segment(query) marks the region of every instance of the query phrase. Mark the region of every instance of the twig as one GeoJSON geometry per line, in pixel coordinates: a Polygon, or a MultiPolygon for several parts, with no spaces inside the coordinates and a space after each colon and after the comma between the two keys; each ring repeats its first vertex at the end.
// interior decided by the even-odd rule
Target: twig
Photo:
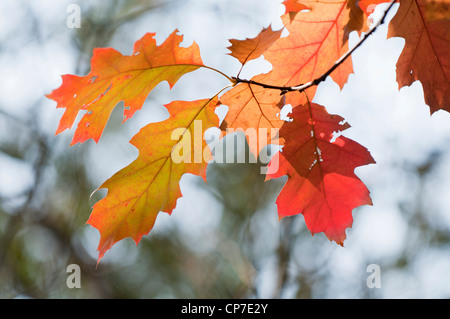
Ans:
{"type": "Polygon", "coordinates": [[[300,84],[296,86],[279,86],[267,84],[251,80],[241,79],[238,77],[231,78],[237,83],[246,83],[260,86],[264,88],[271,89],[276,89],[281,91],[281,94],[284,94],[288,92],[295,91],[302,92],[311,87],[316,86],[323,81],[340,65],[359,47],[366,41],[369,36],[373,34],[378,27],[384,23],[387,15],[397,0],[392,0],[388,7],[383,14],[381,18],[369,31],[369,32],[363,35],[360,40],[353,48],[349,50],[335,62],[331,68],[330,68],[324,73],[319,77],[311,81],[304,84],[300,84]]]}

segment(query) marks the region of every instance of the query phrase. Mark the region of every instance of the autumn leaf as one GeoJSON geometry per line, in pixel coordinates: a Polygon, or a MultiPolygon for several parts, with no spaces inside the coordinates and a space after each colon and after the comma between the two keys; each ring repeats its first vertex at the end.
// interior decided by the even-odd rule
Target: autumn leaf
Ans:
{"type": "Polygon", "coordinates": [[[353,224],[352,211],[355,207],[372,204],[367,188],[354,173],[354,168],[375,162],[367,149],[352,140],[342,136],[334,136],[337,132],[341,132],[349,127],[348,123],[342,124],[343,118],[336,115],[330,115],[323,106],[312,103],[294,107],[291,116],[293,122],[285,122],[280,131],[280,135],[285,141],[282,151],[276,154],[269,164],[269,171],[276,170],[278,164],[278,170],[267,175],[267,180],[287,175],[288,179],[276,201],[280,218],[302,213],[308,228],[312,234],[323,232],[330,239],[341,245],[346,237],[345,230],[353,224]]]}
{"type": "MultiPolygon", "coordinates": [[[[317,78],[327,71],[348,49],[348,36],[351,31],[362,31],[367,30],[366,17],[354,1],[333,0],[325,2],[306,0],[300,2],[308,9],[297,12],[293,20],[288,13],[282,16],[282,21],[289,32],[289,36],[281,38],[274,43],[264,54],[265,58],[273,65],[271,80],[273,84],[285,86],[295,86],[309,82],[317,78]]],[[[347,59],[330,75],[341,88],[347,81],[349,74],[353,72],[351,59],[347,59]]],[[[314,95],[316,88],[312,87],[307,91],[311,100],[314,95]]],[[[287,11],[295,2],[288,1],[287,11]]]]}
{"type": "MultiPolygon", "coordinates": [[[[263,147],[268,144],[277,142],[278,130],[283,125],[284,121],[280,119],[280,109],[278,105],[283,98],[280,95],[278,90],[274,90],[266,89],[260,86],[247,83],[240,83],[224,94],[220,99],[221,103],[228,106],[229,109],[221,125],[222,131],[226,134],[241,130],[244,132],[250,132],[246,136],[250,151],[256,158],[263,147]]],[[[265,81],[269,76],[264,74],[254,77],[254,80],[265,81]]]]}
{"type": "Polygon", "coordinates": [[[435,1],[431,0],[400,0],[400,6],[389,26],[388,37],[401,37],[405,39],[405,45],[397,63],[397,81],[400,88],[411,85],[414,81],[419,80],[422,84],[424,92],[425,101],[429,106],[432,114],[442,108],[450,112],[450,0],[435,1]]]}
{"type": "Polygon", "coordinates": [[[391,0],[362,0],[358,2],[359,7],[368,15],[372,14],[378,4],[387,3],[391,2],[389,1],[391,0]]]}
{"type": "Polygon", "coordinates": [[[179,46],[183,38],[174,31],[159,47],[154,38],[155,33],[148,33],[135,43],[133,54],[128,57],[111,48],[98,48],[94,50],[91,62],[91,70],[89,74],[82,77],[71,75],[62,75],[63,84],[47,96],[58,102],[57,107],[66,109],[62,117],[56,133],[58,133],[71,128],[79,112],[86,111],[80,121],[73,137],[72,144],[81,143],[91,138],[97,142],[100,138],[112,111],[119,101],[124,101],[124,121],[132,117],[142,106],[147,96],[160,82],[167,81],[171,89],[181,76],[204,66],[201,59],[199,49],[195,42],[188,49],[179,46]]]}
{"type": "MultiPolygon", "coordinates": [[[[295,17],[297,13],[303,10],[304,10],[308,11],[308,7],[300,3],[295,0],[286,0],[282,2],[285,7],[285,12],[287,15],[288,13],[291,20],[292,21],[295,17]]],[[[300,0],[298,0],[298,1],[302,1],[300,0]]]]}
{"type": "Polygon", "coordinates": [[[203,137],[204,132],[209,128],[218,126],[219,120],[214,111],[219,99],[215,98],[189,102],[183,101],[175,101],[165,106],[170,114],[170,118],[162,122],[148,124],[135,135],[130,142],[139,150],[139,155],[135,161],[115,174],[98,188],[108,188],[107,196],[95,204],[91,215],[87,223],[98,229],[101,235],[98,248],[100,261],[106,251],[111,248],[114,243],[126,237],[131,237],[137,244],[143,236],[151,230],[160,211],[171,213],[175,207],[177,199],[181,196],[179,181],[186,172],[206,178],[207,159],[211,154],[203,137]]]}
{"type": "Polygon", "coordinates": [[[251,60],[259,58],[281,35],[282,31],[283,30],[273,31],[270,25],[268,28],[264,28],[255,38],[240,40],[232,39],[228,41],[232,44],[227,48],[232,52],[228,53],[240,61],[242,65],[251,60]]]}
{"type": "MultiPolygon", "coordinates": [[[[289,32],[289,36],[284,38],[268,41],[271,45],[264,46],[263,56],[274,66],[271,73],[254,77],[250,80],[261,83],[292,86],[311,81],[323,74],[331,66],[348,50],[348,35],[350,31],[356,30],[361,31],[366,29],[366,18],[360,8],[355,5],[353,1],[333,1],[328,2],[304,1],[300,3],[293,1],[285,1],[286,13],[282,18],[283,22],[289,32]],[[293,12],[298,13],[292,21],[289,14],[293,12]]],[[[252,127],[258,132],[260,128],[280,128],[282,123],[276,115],[280,110],[274,107],[279,103],[280,99],[275,90],[266,89],[247,83],[242,83],[225,94],[221,99],[222,103],[230,107],[229,112],[225,120],[227,127],[244,129],[252,127]]],[[[241,42],[234,42],[236,54],[241,61],[245,61],[253,48],[265,38],[267,30],[263,30],[255,39],[248,39],[241,42]],[[242,53],[237,49],[243,46],[242,53]]],[[[332,75],[341,87],[347,80],[349,74],[353,71],[351,59],[347,59],[332,75]]],[[[295,105],[299,103],[297,94],[295,99],[291,100],[291,95],[286,95],[286,102],[295,105]]],[[[254,142],[249,144],[255,156],[261,148],[257,149],[254,142]]],[[[311,99],[315,93],[316,87],[307,90],[311,99]]],[[[266,144],[270,143],[272,136],[268,135],[266,144]]],[[[301,103],[306,101],[303,95],[301,103]]]]}

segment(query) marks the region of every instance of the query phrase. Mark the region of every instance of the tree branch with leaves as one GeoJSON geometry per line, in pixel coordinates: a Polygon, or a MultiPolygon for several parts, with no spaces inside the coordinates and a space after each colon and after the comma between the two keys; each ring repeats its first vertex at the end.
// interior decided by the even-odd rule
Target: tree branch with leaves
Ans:
{"type": "MultiPolygon", "coordinates": [[[[368,189],[353,171],[358,167],[375,163],[368,150],[356,142],[345,137],[335,135],[350,127],[342,117],[328,113],[325,107],[312,102],[319,84],[330,76],[342,89],[353,70],[351,54],[367,40],[383,22],[395,3],[390,2],[379,22],[369,29],[369,16],[374,6],[388,1],[372,0],[335,0],[324,2],[308,0],[287,0],[283,2],[286,10],[281,19],[289,35],[282,37],[282,30],[263,29],[255,38],[231,41],[230,54],[243,65],[236,76],[230,76],[219,70],[204,65],[196,42],[186,48],[179,46],[183,38],[175,31],[161,45],[157,46],[153,33],[148,33],[135,43],[133,54],[126,56],[111,48],[95,49],[91,62],[91,70],[86,76],[64,75],[62,85],[47,96],[58,103],[57,107],[66,108],[56,133],[72,128],[80,111],[85,111],[76,128],[72,144],[82,143],[89,139],[98,142],[113,110],[120,101],[124,102],[124,122],[135,115],[157,84],[166,81],[171,89],[183,75],[204,68],[212,70],[227,78],[230,82],[226,92],[222,88],[215,96],[195,101],[174,101],[165,106],[171,115],[166,121],[148,124],[129,142],[139,149],[138,158],[106,181],[100,188],[108,188],[108,195],[95,204],[88,223],[100,230],[99,259],[119,240],[130,236],[137,243],[153,228],[157,215],[162,211],[171,214],[180,195],[179,181],[185,173],[195,174],[206,180],[207,159],[196,157],[199,149],[208,153],[207,142],[193,138],[198,133],[202,135],[207,128],[216,127],[221,129],[224,136],[239,129],[256,131],[257,146],[247,137],[252,153],[257,157],[265,146],[278,143],[284,149],[274,155],[268,165],[266,180],[286,176],[287,180],[276,201],[280,218],[303,213],[308,229],[313,233],[324,232],[329,239],[343,246],[347,229],[353,225],[352,210],[359,206],[372,204],[368,189]],[[273,66],[269,73],[256,75],[249,80],[240,78],[240,73],[247,62],[262,56],[273,66]],[[220,125],[215,110],[222,103],[230,108],[220,125]],[[360,41],[349,49],[348,38],[351,31],[356,31],[361,37],[360,41]],[[287,105],[293,107],[290,121],[280,118],[280,111],[287,105]],[[181,150],[184,161],[174,161],[173,153],[181,150]],[[200,130],[195,123],[203,123],[200,130]]],[[[449,56],[450,42],[448,0],[401,0],[399,9],[389,26],[389,37],[395,36],[405,38],[405,46],[397,64],[397,79],[400,88],[418,79],[423,84],[425,99],[432,112],[442,109],[450,111],[449,56]]]]}

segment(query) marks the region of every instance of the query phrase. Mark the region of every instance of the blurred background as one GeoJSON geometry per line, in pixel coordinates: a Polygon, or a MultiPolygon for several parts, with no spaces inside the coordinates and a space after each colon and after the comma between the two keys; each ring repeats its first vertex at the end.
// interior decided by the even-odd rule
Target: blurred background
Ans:
{"type": "MultiPolygon", "coordinates": [[[[91,194],[101,183],[137,157],[137,150],[127,142],[144,124],[168,118],[164,105],[175,99],[209,98],[228,83],[208,69],[184,76],[170,92],[167,83],[160,84],[149,96],[142,110],[122,126],[121,104],[116,108],[99,143],[89,142],[69,147],[73,132],[53,135],[63,111],[44,96],[61,85],[61,74],[87,74],[93,48],[111,46],[125,54],[131,54],[134,42],[148,32],[156,32],[158,45],[176,28],[184,35],[183,45],[199,44],[204,63],[233,76],[239,71],[240,64],[227,54],[228,39],[254,38],[264,27],[282,28],[280,17],[284,10],[281,0],[116,0],[112,1],[4,0],[0,3],[0,298],[450,298],[450,205],[450,115],[441,110],[430,117],[429,108],[424,102],[420,82],[399,91],[395,79],[395,64],[403,46],[402,39],[386,39],[387,25],[382,26],[353,56],[355,73],[341,92],[330,79],[320,85],[315,101],[326,106],[329,112],[343,116],[352,126],[343,133],[368,148],[378,164],[357,168],[357,174],[369,188],[374,205],[354,209],[354,227],[348,230],[344,249],[320,234],[311,236],[301,215],[278,221],[275,199],[285,182],[283,178],[266,182],[260,172],[261,163],[233,164],[209,164],[207,174],[208,185],[198,176],[184,175],[181,181],[182,197],[172,215],[160,213],[152,231],[136,246],[130,238],[121,241],[108,251],[96,269],[98,230],[85,224],[94,203],[105,195],[104,189],[91,194]],[[69,289],[66,284],[69,264],[78,264],[81,270],[81,288],[69,289]],[[371,288],[367,284],[370,264],[380,265],[381,288],[371,288]],[[70,24],[74,4],[80,8],[81,26],[77,28],[70,24]]],[[[270,65],[261,58],[248,64],[240,76],[247,77],[270,70],[270,65]]],[[[357,34],[351,34],[350,45],[358,40],[357,34]]]]}

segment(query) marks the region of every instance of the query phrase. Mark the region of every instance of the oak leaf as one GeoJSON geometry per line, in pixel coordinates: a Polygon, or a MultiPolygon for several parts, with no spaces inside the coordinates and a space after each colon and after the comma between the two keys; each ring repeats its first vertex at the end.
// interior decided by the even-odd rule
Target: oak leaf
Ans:
{"type": "Polygon", "coordinates": [[[285,7],[285,12],[287,15],[288,13],[291,20],[291,21],[295,18],[296,14],[301,11],[304,10],[308,11],[308,7],[300,3],[296,0],[286,0],[282,2],[285,7]]]}
{"type": "Polygon", "coordinates": [[[63,85],[46,96],[58,102],[57,107],[66,109],[57,128],[57,134],[72,127],[80,111],[87,111],[81,119],[76,130],[71,144],[82,143],[88,139],[99,140],[113,109],[120,101],[124,101],[124,121],[132,117],[142,106],[147,96],[160,82],[167,81],[171,89],[182,75],[204,66],[196,42],[187,48],[178,46],[184,38],[174,32],[158,47],[153,33],[147,33],[139,40],[135,44],[133,53],[129,56],[124,55],[112,48],[98,48],[94,50],[91,62],[91,69],[90,73],[82,77],[71,75],[62,75],[63,85]]]}
{"type": "Polygon", "coordinates": [[[177,199],[181,196],[179,182],[182,176],[187,173],[198,175],[206,179],[207,160],[211,154],[203,136],[204,132],[209,128],[219,126],[219,119],[214,112],[219,100],[215,98],[189,102],[183,101],[175,101],[165,106],[170,114],[170,118],[162,122],[148,124],[135,135],[130,142],[139,150],[139,156],[130,164],[115,174],[99,187],[108,189],[108,194],[103,199],[96,203],[87,223],[98,229],[101,235],[98,248],[100,261],[106,251],[111,248],[114,243],[126,237],[131,237],[137,244],[143,236],[151,230],[160,211],[171,213],[175,207],[177,199]]]}
{"type": "MultiPolygon", "coordinates": [[[[280,95],[278,90],[274,90],[266,89],[258,85],[246,83],[240,83],[224,94],[220,99],[221,103],[228,106],[229,109],[221,125],[222,130],[225,134],[240,130],[249,132],[246,136],[250,151],[257,157],[263,147],[271,143],[277,143],[278,129],[282,126],[284,122],[280,117],[280,109],[279,104],[283,99],[280,95]],[[249,139],[254,137],[254,141],[249,139]]],[[[253,80],[265,82],[270,75],[264,74],[253,77],[253,80]]]]}
{"type": "Polygon", "coordinates": [[[244,40],[240,40],[232,39],[228,41],[232,44],[228,48],[231,52],[228,54],[236,58],[240,61],[242,65],[251,60],[259,58],[281,35],[282,31],[283,30],[273,31],[270,25],[268,28],[264,28],[256,37],[252,38],[248,38],[244,40]]]}
{"type": "Polygon", "coordinates": [[[343,123],[343,118],[336,115],[330,115],[323,106],[311,103],[294,107],[291,116],[293,122],[285,122],[280,131],[280,135],[285,141],[282,151],[276,154],[269,165],[269,171],[274,170],[274,162],[279,167],[275,173],[267,174],[267,180],[287,175],[288,178],[276,201],[280,218],[301,213],[304,217],[307,226],[312,234],[323,232],[330,239],[341,245],[346,237],[345,230],[353,224],[352,211],[355,207],[372,204],[367,188],[354,173],[354,168],[375,162],[367,149],[346,137],[333,135],[350,127],[348,123],[343,123]]]}
{"type": "Polygon", "coordinates": [[[388,0],[362,0],[358,2],[359,7],[368,15],[372,14],[378,4],[386,3],[391,2],[388,0]]]}
{"type": "MultiPolygon", "coordinates": [[[[348,49],[348,36],[351,31],[367,31],[367,18],[359,7],[355,5],[355,0],[333,0],[325,2],[321,2],[310,0],[300,1],[307,9],[296,13],[293,20],[289,14],[282,15],[282,21],[289,32],[289,36],[281,38],[274,43],[264,54],[265,58],[273,65],[271,80],[273,84],[285,86],[295,86],[309,82],[317,78],[327,71],[348,49]]],[[[331,76],[341,88],[347,81],[349,74],[353,72],[351,59],[346,59],[331,76]]],[[[315,86],[308,90],[310,100],[315,92],[315,86]]],[[[293,5],[294,1],[288,1],[287,11],[293,5]]],[[[295,10],[303,8],[299,6],[295,10]]]]}
{"type": "Polygon", "coordinates": [[[450,0],[400,0],[400,7],[389,25],[388,37],[404,37],[405,45],[397,63],[397,81],[400,88],[411,85],[414,81],[419,80],[422,84],[424,92],[425,101],[429,106],[432,113],[442,109],[450,112],[450,0]]]}

